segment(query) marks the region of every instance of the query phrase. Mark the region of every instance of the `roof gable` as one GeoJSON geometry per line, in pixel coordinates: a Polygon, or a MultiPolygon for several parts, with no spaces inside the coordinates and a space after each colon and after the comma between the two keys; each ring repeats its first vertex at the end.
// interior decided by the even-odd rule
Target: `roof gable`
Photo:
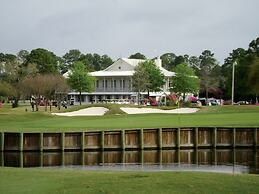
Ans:
{"type": "Polygon", "coordinates": [[[104,70],[105,71],[133,71],[135,67],[135,66],[130,63],[122,58],[120,58],[111,65],[104,70]]]}

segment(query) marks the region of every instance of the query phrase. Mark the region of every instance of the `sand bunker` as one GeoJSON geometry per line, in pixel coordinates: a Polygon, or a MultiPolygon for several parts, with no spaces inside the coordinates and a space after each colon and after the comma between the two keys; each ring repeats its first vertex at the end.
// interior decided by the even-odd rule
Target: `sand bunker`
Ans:
{"type": "Polygon", "coordinates": [[[198,111],[200,109],[196,108],[182,108],[170,110],[164,110],[152,108],[119,108],[123,111],[128,114],[142,114],[155,113],[159,113],[176,114],[183,114],[194,113],[198,111]]]}
{"type": "Polygon", "coordinates": [[[102,107],[89,107],[91,108],[87,108],[72,112],[60,113],[52,113],[53,115],[64,116],[100,116],[104,115],[108,110],[109,112],[109,109],[102,107]]]}

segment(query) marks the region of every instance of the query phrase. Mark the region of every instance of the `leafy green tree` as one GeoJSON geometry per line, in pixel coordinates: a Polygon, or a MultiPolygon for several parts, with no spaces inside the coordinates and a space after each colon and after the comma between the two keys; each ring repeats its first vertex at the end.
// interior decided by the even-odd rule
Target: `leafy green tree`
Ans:
{"type": "Polygon", "coordinates": [[[200,61],[199,57],[195,56],[191,56],[188,61],[189,66],[191,67],[196,71],[198,71],[200,68],[200,61]]]}
{"type": "Polygon", "coordinates": [[[81,53],[78,49],[71,49],[73,50],[69,50],[69,52],[64,55],[63,58],[66,64],[71,65],[76,62],[80,60],[82,54],[81,53]]]}
{"type": "Polygon", "coordinates": [[[12,107],[14,108],[18,106],[18,102],[20,97],[17,87],[17,85],[21,79],[19,72],[21,68],[21,63],[16,56],[17,55],[9,54],[5,54],[1,53],[0,56],[0,80],[3,81],[7,82],[12,88],[12,89],[14,92],[9,97],[12,101],[12,107]]]}
{"type": "Polygon", "coordinates": [[[245,91],[247,87],[247,83],[246,82],[242,84],[241,83],[241,77],[238,76],[241,75],[237,71],[240,70],[240,64],[242,67],[243,62],[244,62],[247,55],[247,51],[245,49],[241,48],[236,48],[238,49],[234,49],[224,61],[224,64],[223,64],[221,69],[223,78],[224,78],[223,84],[224,98],[226,99],[230,99],[231,97],[232,79],[232,68],[234,63],[237,63],[237,67],[235,68],[236,72],[235,75],[236,79],[234,80],[238,80],[240,87],[244,86],[243,90],[242,88],[236,88],[237,85],[235,86],[237,95],[236,96],[236,97],[240,96],[241,92],[239,95],[239,90],[244,91],[245,91]]]}
{"type": "Polygon", "coordinates": [[[16,95],[16,88],[15,88],[10,84],[9,83],[4,81],[0,81],[0,101],[2,98],[6,99],[4,98],[8,98],[12,97],[11,98],[16,95]]]}
{"type": "Polygon", "coordinates": [[[214,54],[210,51],[208,50],[204,50],[206,51],[203,51],[199,58],[200,60],[200,70],[198,71],[198,75],[201,81],[201,88],[205,93],[206,98],[208,99],[209,94],[209,90],[212,89],[218,88],[220,79],[219,80],[219,75],[216,75],[212,72],[214,72],[215,68],[217,68],[218,64],[217,60],[214,58],[214,54]]]}
{"type": "Polygon", "coordinates": [[[173,53],[166,53],[164,54],[160,57],[162,61],[162,65],[165,69],[170,70],[172,70],[174,61],[175,61],[176,55],[173,53]]]}
{"type": "Polygon", "coordinates": [[[251,41],[249,45],[248,52],[250,54],[256,54],[259,58],[259,37],[255,38],[257,39],[251,41]]]}
{"type": "Polygon", "coordinates": [[[39,70],[39,73],[57,73],[58,71],[58,64],[57,57],[54,53],[42,48],[38,48],[31,51],[31,52],[27,57],[26,63],[33,63],[37,65],[37,69],[39,70]]]}
{"type": "Polygon", "coordinates": [[[138,106],[140,103],[140,94],[141,92],[145,92],[150,85],[149,75],[148,74],[144,66],[143,65],[139,65],[135,67],[135,71],[132,78],[132,84],[134,91],[138,93],[138,106]]]}
{"type": "Polygon", "coordinates": [[[145,60],[146,59],[145,55],[142,54],[138,52],[129,56],[129,59],[141,59],[145,60]]]}
{"type": "Polygon", "coordinates": [[[145,61],[140,63],[138,66],[140,66],[140,68],[144,68],[143,69],[146,73],[148,78],[148,82],[147,82],[145,91],[149,92],[148,93],[148,97],[151,91],[158,92],[156,91],[161,91],[161,87],[163,86],[165,82],[164,80],[165,78],[163,74],[159,68],[156,65],[153,60],[147,60],[145,61]]]}
{"type": "Polygon", "coordinates": [[[23,63],[25,62],[27,58],[30,53],[26,50],[20,50],[17,54],[18,59],[23,63]]]}
{"type": "Polygon", "coordinates": [[[19,88],[25,98],[27,98],[33,96],[36,98],[36,111],[38,111],[38,107],[40,100],[41,97],[44,97],[45,105],[45,111],[47,111],[47,105],[49,104],[51,111],[51,103],[50,101],[55,99],[56,94],[67,94],[68,88],[67,83],[65,79],[62,75],[56,74],[38,74],[34,76],[30,75],[24,78],[19,85],[19,88]]]}
{"type": "Polygon", "coordinates": [[[170,70],[174,70],[174,68],[178,65],[183,63],[187,63],[189,61],[186,61],[186,58],[188,58],[181,55],[180,55],[176,57],[172,65],[172,69],[170,70]]]}
{"type": "Polygon", "coordinates": [[[86,70],[85,65],[81,62],[77,62],[74,64],[74,68],[72,68],[71,72],[69,75],[68,82],[72,89],[73,89],[78,92],[79,92],[80,104],[81,106],[81,96],[82,92],[92,92],[94,88],[95,80],[95,78],[90,75],[89,74],[86,70]]]}
{"type": "Polygon", "coordinates": [[[107,55],[102,55],[101,58],[101,65],[100,69],[102,70],[105,69],[113,63],[113,60],[107,55]]]}
{"type": "Polygon", "coordinates": [[[256,103],[258,103],[258,99],[257,96],[259,93],[259,57],[256,57],[253,61],[250,67],[249,72],[249,84],[250,84],[252,89],[255,94],[256,98],[256,103]]]}
{"type": "Polygon", "coordinates": [[[76,62],[80,61],[81,57],[82,57],[82,53],[77,49],[71,49],[73,50],[69,50],[69,52],[68,52],[62,57],[63,61],[60,60],[61,64],[61,69],[62,73],[64,73],[68,71],[68,70],[72,68],[72,64],[74,64],[76,62]]]}
{"type": "Polygon", "coordinates": [[[88,54],[82,56],[80,60],[80,61],[84,63],[88,71],[97,71],[102,70],[106,68],[112,64],[113,62],[113,61],[108,55],[104,55],[100,56],[100,55],[95,53],[93,54],[88,53],[88,54]]]}
{"type": "Polygon", "coordinates": [[[22,79],[26,77],[27,76],[36,76],[39,72],[38,68],[37,70],[37,65],[33,63],[29,63],[27,64],[22,66],[22,67],[21,69],[20,67],[19,74],[21,78],[22,79]]]}
{"type": "Polygon", "coordinates": [[[175,71],[176,75],[172,77],[172,86],[171,91],[172,91],[179,94],[183,94],[183,98],[185,101],[185,97],[187,93],[197,93],[199,90],[199,80],[197,76],[195,74],[194,70],[186,64],[183,63],[183,64],[178,65],[175,69],[175,71]]]}

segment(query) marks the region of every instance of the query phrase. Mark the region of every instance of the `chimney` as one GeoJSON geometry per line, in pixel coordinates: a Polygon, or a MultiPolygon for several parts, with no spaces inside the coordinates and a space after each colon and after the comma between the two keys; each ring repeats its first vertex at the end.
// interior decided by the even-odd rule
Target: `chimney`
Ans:
{"type": "Polygon", "coordinates": [[[159,68],[162,67],[162,61],[158,55],[156,59],[155,58],[155,63],[159,68]]]}

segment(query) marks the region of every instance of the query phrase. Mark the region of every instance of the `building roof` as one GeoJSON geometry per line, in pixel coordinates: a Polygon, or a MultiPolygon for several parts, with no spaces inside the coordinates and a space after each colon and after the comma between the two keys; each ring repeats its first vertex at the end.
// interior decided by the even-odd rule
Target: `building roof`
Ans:
{"type": "MultiPolygon", "coordinates": [[[[128,76],[132,76],[134,73],[134,71],[112,71],[108,70],[115,64],[115,61],[112,65],[101,71],[91,72],[91,75],[94,76],[128,76]]],[[[120,60],[135,68],[138,64],[145,61],[146,60],[139,59],[135,59],[121,58],[116,61],[116,62],[120,60]]],[[[160,60],[162,59],[156,59],[155,61],[156,64],[162,72],[166,77],[171,77],[175,75],[175,73],[173,72],[171,72],[165,69],[161,66],[161,61],[160,61],[160,65],[159,62],[156,60],[160,60]]]]}
{"type": "MultiPolygon", "coordinates": [[[[90,72],[91,75],[97,77],[103,77],[108,76],[106,77],[119,76],[131,76],[134,74],[134,70],[133,70],[140,62],[144,62],[146,60],[139,59],[135,59],[121,58],[119,59],[111,65],[105,69],[101,71],[90,72]],[[128,65],[132,67],[131,70],[115,70],[117,71],[111,70],[113,66],[115,66],[118,61],[122,63],[126,63],[128,65]]],[[[157,66],[166,77],[171,77],[175,75],[175,73],[173,72],[171,72],[165,69],[161,66],[161,59],[156,59],[155,62],[157,66]]],[[[69,71],[62,75],[66,78],[68,77],[69,73],[69,71]]]]}

